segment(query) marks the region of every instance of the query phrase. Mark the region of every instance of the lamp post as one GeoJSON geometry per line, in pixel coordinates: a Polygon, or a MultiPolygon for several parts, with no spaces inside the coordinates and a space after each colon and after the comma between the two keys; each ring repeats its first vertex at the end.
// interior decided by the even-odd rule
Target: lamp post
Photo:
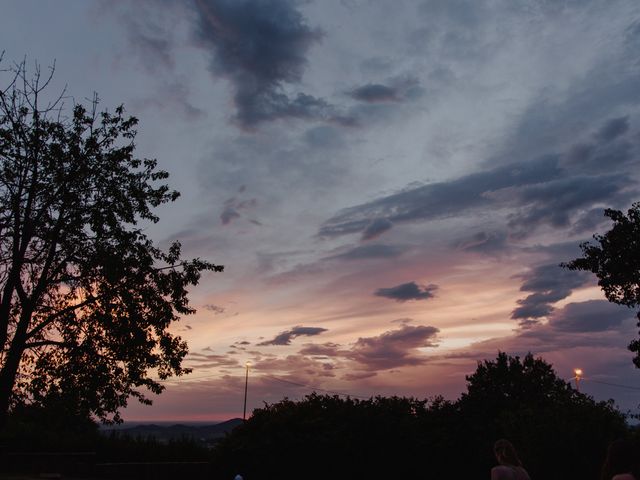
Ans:
{"type": "Polygon", "coordinates": [[[248,376],[250,363],[248,360],[245,365],[246,367],[245,385],[244,398],[243,419],[244,420],[246,420],[246,408],[247,398],[248,380],[248,376]]]}
{"type": "Polygon", "coordinates": [[[574,377],[576,385],[576,389],[579,393],[579,384],[583,373],[582,369],[578,368],[577,367],[574,371],[575,377],[574,377]]]}

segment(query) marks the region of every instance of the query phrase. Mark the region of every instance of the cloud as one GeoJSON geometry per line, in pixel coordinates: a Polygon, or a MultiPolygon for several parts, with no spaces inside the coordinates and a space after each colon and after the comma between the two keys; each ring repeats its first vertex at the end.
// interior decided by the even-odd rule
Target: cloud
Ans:
{"type": "Polygon", "coordinates": [[[622,324],[633,317],[633,312],[626,308],[622,308],[605,300],[591,300],[583,302],[567,304],[563,309],[559,310],[550,318],[549,323],[550,327],[556,330],[566,332],[600,332],[608,330],[615,330],[621,327],[622,324]]]}
{"type": "Polygon", "coordinates": [[[179,79],[174,82],[163,84],[152,96],[135,103],[162,109],[170,111],[174,114],[176,112],[180,112],[188,120],[197,120],[205,117],[205,110],[195,106],[190,98],[190,92],[184,79],[179,79]]]}
{"type": "Polygon", "coordinates": [[[351,97],[359,101],[375,103],[378,102],[395,102],[399,101],[399,98],[397,89],[384,85],[378,84],[367,84],[353,90],[350,94],[351,97]]]}
{"type": "MultiPolygon", "coordinates": [[[[531,160],[504,164],[449,180],[415,187],[410,186],[399,192],[341,210],[322,224],[318,236],[329,237],[360,233],[363,240],[374,238],[399,224],[423,222],[468,216],[473,212],[504,212],[509,234],[519,238],[530,236],[538,227],[545,226],[558,229],[575,226],[574,231],[584,230],[587,226],[586,213],[603,206],[622,208],[638,194],[637,184],[632,173],[640,160],[640,139],[628,134],[631,122],[628,116],[606,120],[593,134],[587,136],[588,141],[564,147],[558,152],[543,153],[531,160]]],[[[485,165],[499,160],[492,158],[485,165]]]]}
{"type": "MultiPolygon", "coordinates": [[[[537,322],[527,329],[521,330],[512,336],[491,339],[473,344],[471,346],[453,353],[451,357],[475,359],[494,356],[498,350],[524,354],[530,351],[540,355],[549,352],[561,352],[565,358],[568,350],[579,348],[603,348],[610,352],[617,351],[622,352],[628,343],[630,337],[635,335],[633,311],[625,307],[613,304],[605,300],[588,300],[588,301],[570,303],[550,314],[548,323],[537,322]]],[[[627,355],[626,362],[631,363],[627,355]]]]}
{"type": "Polygon", "coordinates": [[[577,175],[570,178],[565,178],[537,185],[526,186],[510,192],[513,196],[510,202],[525,207],[516,213],[509,216],[509,226],[528,232],[534,227],[543,224],[548,224],[555,227],[568,227],[575,213],[595,203],[606,202],[620,194],[625,187],[633,183],[626,175],[615,174],[611,175],[589,176],[577,175]]]}
{"type": "Polygon", "coordinates": [[[456,250],[469,251],[488,254],[505,251],[507,245],[507,234],[503,232],[491,232],[481,231],[469,236],[455,241],[453,246],[456,250]]]}
{"type": "Polygon", "coordinates": [[[521,321],[521,326],[532,326],[532,321],[547,316],[553,312],[554,308],[552,304],[569,296],[573,289],[581,287],[590,281],[591,276],[588,272],[576,271],[565,269],[556,264],[546,264],[534,268],[524,274],[514,277],[524,280],[519,291],[526,292],[533,292],[525,298],[517,301],[520,306],[512,311],[511,318],[521,321]]]}
{"type": "Polygon", "coordinates": [[[224,208],[220,216],[220,219],[223,225],[228,225],[233,220],[241,217],[241,211],[255,208],[257,204],[257,200],[254,198],[246,200],[241,200],[234,196],[228,199],[224,203],[224,208]]]}
{"type": "Polygon", "coordinates": [[[286,86],[300,83],[307,61],[306,55],[310,47],[322,38],[321,32],[308,26],[303,16],[296,8],[295,2],[288,0],[264,0],[259,2],[247,0],[197,0],[195,4],[198,23],[195,33],[196,42],[211,51],[211,69],[214,74],[225,76],[230,79],[235,90],[234,100],[237,111],[237,120],[241,126],[251,128],[263,122],[285,117],[308,118],[322,118],[332,115],[333,108],[323,100],[304,93],[299,93],[293,98],[284,92],[286,86]]]}
{"type": "Polygon", "coordinates": [[[413,320],[412,318],[408,318],[404,317],[406,318],[400,318],[392,320],[391,323],[409,324],[409,323],[413,322],[413,320]]]}
{"type": "Polygon", "coordinates": [[[592,136],[592,140],[576,144],[569,148],[563,159],[563,164],[567,167],[577,171],[592,174],[610,174],[612,170],[638,163],[638,137],[625,135],[629,127],[628,117],[624,117],[624,123],[620,124],[620,119],[606,122],[597,133],[592,136]]]}
{"type": "Polygon", "coordinates": [[[305,344],[303,348],[298,352],[303,355],[318,356],[337,357],[345,354],[347,351],[341,349],[339,344],[336,344],[332,342],[327,342],[323,344],[305,344]]]}
{"type": "Polygon", "coordinates": [[[101,0],[101,14],[111,13],[115,15],[119,23],[124,25],[130,51],[135,55],[136,66],[141,66],[150,73],[157,75],[165,71],[174,69],[176,65],[175,50],[176,43],[175,26],[176,18],[182,16],[182,8],[178,2],[166,1],[157,2],[155,6],[145,5],[143,1],[131,2],[119,2],[115,3],[101,0]],[[156,8],[158,3],[161,3],[160,8],[156,8]]]}
{"type": "Polygon", "coordinates": [[[629,130],[629,119],[628,115],[623,117],[613,118],[605,123],[602,127],[595,135],[596,140],[603,142],[609,142],[617,138],[625,133],[629,130]]]}
{"type": "Polygon", "coordinates": [[[420,365],[426,361],[426,357],[420,353],[416,352],[417,349],[427,347],[436,347],[434,340],[439,330],[432,326],[418,326],[404,325],[398,329],[389,331],[375,337],[359,338],[349,353],[348,358],[361,364],[368,370],[384,370],[403,366],[420,365]]]}
{"type": "Polygon", "coordinates": [[[598,228],[604,224],[609,222],[609,220],[604,214],[605,209],[601,207],[597,208],[594,208],[577,215],[572,225],[571,233],[575,234],[592,233],[598,230],[598,228]]]}
{"type": "Polygon", "coordinates": [[[335,377],[334,371],[335,367],[332,362],[322,361],[302,355],[297,354],[295,355],[289,355],[284,358],[279,358],[275,357],[263,359],[255,362],[252,369],[264,372],[287,372],[291,375],[303,375],[323,377],[335,377]]]}
{"type": "MultiPolygon", "coordinates": [[[[360,338],[348,348],[342,347],[338,344],[327,342],[323,344],[306,344],[299,352],[300,356],[327,357],[338,361],[338,365],[348,366],[350,373],[342,377],[349,380],[355,380],[371,377],[370,371],[383,370],[405,366],[411,366],[423,364],[427,358],[417,349],[438,346],[435,342],[439,329],[433,326],[413,325],[403,323],[399,328],[387,331],[377,336],[360,338]],[[339,360],[349,360],[359,366],[355,367],[352,364],[340,364],[339,360]],[[361,372],[353,372],[354,368],[362,370],[361,372]]],[[[404,322],[410,319],[399,319],[404,322]]]]}
{"type": "Polygon", "coordinates": [[[393,225],[393,223],[387,219],[382,218],[378,218],[371,221],[362,232],[362,241],[374,239],[379,236],[383,233],[391,229],[393,225]]]}
{"type": "Polygon", "coordinates": [[[192,366],[197,369],[224,367],[230,367],[239,365],[238,360],[223,355],[213,354],[205,354],[194,352],[196,353],[189,353],[187,360],[195,365],[192,366]]]}
{"type": "Polygon", "coordinates": [[[292,339],[299,336],[315,336],[327,331],[326,328],[297,326],[290,329],[279,334],[273,339],[256,344],[259,346],[284,345],[290,345],[292,339]]]}
{"type": "Polygon", "coordinates": [[[419,82],[416,78],[407,76],[408,77],[398,77],[390,79],[387,84],[373,83],[369,83],[355,88],[349,92],[349,96],[357,101],[371,104],[380,103],[396,103],[408,100],[414,100],[421,96],[424,92],[419,82]]]}
{"type": "Polygon", "coordinates": [[[363,372],[354,372],[346,373],[346,374],[342,376],[342,379],[349,381],[356,381],[365,379],[377,376],[377,372],[373,371],[367,371],[363,372]]]}
{"type": "Polygon", "coordinates": [[[215,313],[213,314],[221,314],[225,312],[225,308],[212,304],[206,304],[202,307],[207,310],[215,313]]]}
{"type": "Polygon", "coordinates": [[[412,300],[425,300],[434,296],[434,292],[438,289],[437,285],[432,284],[424,286],[421,286],[412,281],[407,283],[401,284],[394,287],[384,288],[380,288],[374,292],[374,295],[391,299],[401,302],[412,300]]]}
{"type": "Polygon", "coordinates": [[[399,246],[379,244],[375,244],[373,245],[363,245],[355,247],[343,253],[329,257],[330,259],[345,260],[361,260],[383,258],[394,258],[400,256],[405,250],[405,248],[399,246]]]}
{"type": "Polygon", "coordinates": [[[309,147],[322,150],[333,149],[338,150],[345,146],[345,140],[343,132],[335,126],[331,125],[320,125],[308,129],[304,134],[303,138],[305,142],[309,147]]]}
{"type": "Polygon", "coordinates": [[[324,223],[320,228],[319,236],[337,236],[360,232],[364,234],[374,222],[385,222],[387,231],[393,223],[423,221],[427,221],[460,215],[469,211],[488,207],[496,201],[485,193],[501,189],[540,183],[551,180],[561,174],[557,156],[545,156],[532,161],[498,167],[489,170],[468,175],[450,181],[440,182],[413,188],[363,204],[345,209],[324,223]]]}

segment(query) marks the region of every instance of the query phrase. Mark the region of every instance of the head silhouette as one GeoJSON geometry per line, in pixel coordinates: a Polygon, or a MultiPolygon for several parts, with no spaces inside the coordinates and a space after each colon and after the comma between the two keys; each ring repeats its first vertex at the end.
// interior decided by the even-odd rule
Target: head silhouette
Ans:
{"type": "Polygon", "coordinates": [[[625,473],[631,473],[634,469],[636,458],[634,454],[634,448],[631,442],[623,439],[618,439],[611,443],[608,448],[606,458],[603,466],[601,479],[605,480],[609,480],[615,475],[625,473]]]}
{"type": "Polygon", "coordinates": [[[494,451],[497,461],[502,465],[519,466],[523,466],[514,447],[512,443],[505,439],[500,439],[495,442],[494,447],[494,451]]]}

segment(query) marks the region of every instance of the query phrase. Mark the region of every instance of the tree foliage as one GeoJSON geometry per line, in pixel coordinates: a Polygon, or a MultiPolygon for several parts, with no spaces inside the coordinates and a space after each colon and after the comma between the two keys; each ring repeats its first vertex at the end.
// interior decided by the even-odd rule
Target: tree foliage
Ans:
{"type": "Polygon", "coordinates": [[[598,402],[578,392],[557,376],[550,364],[529,354],[523,359],[500,353],[496,359],[479,363],[475,372],[467,377],[467,391],[455,402],[438,397],[428,400],[379,397],[363,400],[313,394],[298,402],[286,400],[255,410],[252,416],[221,442],[214,452],[213,469],[222,479],[239,472],[251,477],[276,478],[389,478],[406,476],[429,478],[485,478],[495,463],[492,448],[494,441],[505,436],[513,441],[532,477],[552,480],[570,478],[596,478],[609,441],[629,433],[624,418],[610,402],[598,402]]]}
{"type": "Polygon", "coordinates": [[[112,112],[99,110],[96,96],[88,107],[76,103],[69,112],[64,110],[63,95],[46,101],[46,90],[54,71],[44,78],[38,68],[30,78],[23,63],[3,72],[12,76],[0,93],[0,416],[3,422],[12,403],[67,403],[86,415],[93,414],[105,420],[119,420],[118,411],[131,395],[148,404],[144,389],[158,394],[164,388],[153,376],[162,379],[188,371],[180,364],[187,352],[187,344],[167,329],[178,317],[195,311],[188,305],[187,287],[197,283],[203,270],[221,271],[223,267],[198,259],[182,260],[180,243],[175,242],[164,252],[145,235],[143,224],[159,221],[152,208],[174,200],[180,195],[161,182],[169,176],[153,160],[134,157],[137,118],[127,116],[122,105],[112,112]]]}
{"type": "Polygon", "coordinates": [[[523,461],[533,478],[596,478],[606,447],[610,441],[622,435],[627,431],[624,416],[617,411],[612,402],[598,402],[574,389],[569,383],[558,377],[551,365],[529,353],[523,359],[500,352],[495,360],[479,362],[476,371],[467,377],[467,392],[463,394],[457,403],[461,420],[467,426],[463,441],[471,458],[476,458],[477,463],[492,461],[492,444],[498,438],[507,437],[517,445],[523,461]]]}
{"type": "Polygon", "coordinates": [[[390,398],[378,397],[367,400],[312,394],[297,402],[287,399],[255,410],[247,422],[238,427],[215,448],[214,469],[221,478],[231,478],[237,472],[249,478],[384,478],[383,472],[400,476],[410,473],[416,458],[422,455],[418,442],[420,424],[415,420],[426,413],[426,402],[407,398],[390,398]],[[390,461],[395,463],[390,470],[390,461]]]}
{"type": "MultiPolygon", "coordinates": [[[[572,270],[590,271],[598,277],[598,284],[602,289],[607,299],[611,302],[633,308],[640,308],[640,202],[633,204],[626,215],[621,211],[607,208],[603,214],[614,222],[611,229],[603,235],[594,235],[595,244],[586,241],[580,245],[583,256],[561,265],[572,270]]],[[[628,349],[636,354],[633,360],[636,367],[640,368],[640,339],[633,339],[629,345],[628,349]]],[[[640,311],[638,317],[640,327],[640,311]]]]}

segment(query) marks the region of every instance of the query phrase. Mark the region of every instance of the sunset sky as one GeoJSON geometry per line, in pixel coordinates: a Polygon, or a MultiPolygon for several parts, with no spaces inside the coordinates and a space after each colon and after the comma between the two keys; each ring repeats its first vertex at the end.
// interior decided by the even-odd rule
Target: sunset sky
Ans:
{"type": "Polygon", "coordinates": [[[622,409],[638,411],[640,391],[606,384],[640,386],[640,375],[625,347],[637,334],[634,311],[607,303],[592,276],[557,266],[578,256],[580,242],[611,227],[602,214],[605,207],[625,209],[640,198],[640,4],[635,0],[34,0],[4,0],[0,17],[0,49],[5,51],[3,64],[23,60],[56,66],[52,92],[67,86],[67,106],[98,94],[104,109],[122,104],[139,119],[137,155],[157,159],[182,197],[157,211],[161,221],[145,230],[162,247],[180,239],[187,257],[199,257],[225,265],[225,273],[208,273],[190,295],[197,314],[182,319],[174,328],[189,342],[191,375],[166,383],[167,389],[151,407],[133,404],[123,413],[127,420],[222,420],[242,415],[246,361],[250,361],[248,409],[319,390],[362,396],[387,395],[458,397],[478,360],[495,358],[499,350],[518,356],[530,351],[552,363],[560,376],[569,380],[575,367],[585,370],[582,390],[598,399],[614,398],[622,409]]]}

